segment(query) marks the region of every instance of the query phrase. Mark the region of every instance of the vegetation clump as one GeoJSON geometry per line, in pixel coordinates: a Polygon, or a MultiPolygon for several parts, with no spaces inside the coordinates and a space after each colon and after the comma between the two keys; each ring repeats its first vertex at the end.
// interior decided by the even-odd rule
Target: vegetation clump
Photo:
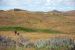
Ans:
{"type": "Polygon", "coordinates": [[[75,41],[71,39],[68,38],[52,38],[52,39],[36,40],[36,41],[32,41],[27,38],[24,38],[21,36],[17,39],[17,41],[12,40],[10,38],[4,37],[3,36],[0,36],[0,49],[1,49],[1,46],[4,47],[6,46],[6,48],[9,48],[10,49],[11,48],[13,50],[13,48],[15,48],[15,50],[16,50],[17,47],[17,50],[20,48],[22,49],[25,49],[25,48],[35,48],[36,50],[42,50],[42,49],[45,49],[45,50],[61,50],[62,48],[63,50],[74,50],[75,49],[75,41]],[[8,47],[7,47],[8,46],[8,47]],[[15,46],[15,47],[14,47],[15,46]]]}

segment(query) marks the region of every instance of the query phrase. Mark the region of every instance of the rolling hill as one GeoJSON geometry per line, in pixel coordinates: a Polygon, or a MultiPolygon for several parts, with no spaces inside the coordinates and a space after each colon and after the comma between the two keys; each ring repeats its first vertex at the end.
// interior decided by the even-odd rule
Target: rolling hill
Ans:
{"type": "Polygon", "coordinates": [[[0,10],[0,27],[8,26],[12,27],[10,26],[19,27],[34,29],[46,29],[51,30],[49,29],[59,31],[63,33],[75,33],[75,11],[71,10],[73,11],[62,12],[55,10],[47,12],[34,12],[25,10],[17,9],[10,9],[12,10],[3,11],[5,10],[0,10]]]}

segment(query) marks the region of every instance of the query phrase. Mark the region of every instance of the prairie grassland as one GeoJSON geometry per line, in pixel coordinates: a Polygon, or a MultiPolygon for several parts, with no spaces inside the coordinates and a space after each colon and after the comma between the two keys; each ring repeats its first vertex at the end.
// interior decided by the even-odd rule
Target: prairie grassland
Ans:
{"type": "Polygon", "coordinates": [[[69,34],[74,33],[75,33],[75,15],[71,15],[70,13],[70,15],[66,15],[61,13],[55,13],[55,15],[52,11],[51,13],[49,12],[48,11],[46,15],[44,12],[34,12],[20,11],[2,11],[4,12],[0,12],[0,26],[17,26],[21,27],[30,28],[35,29],[33,28],[40,29],[51,29],[59,31],[65,33],[71,33],[69,34]]]}
{"type": "MultiPolygon", "coordinates": [[[[4,48],[4,46],[2,46],[3,48],[2,50],[4,49],[4,50],[53,50],[54,49],[54,50],[68,50],[68,49],[71,50],[72,47],[68,45],[72,42],[70,40],[68,41],[68,39],[72,39],[72,40],[75,40],[75,34],[49,34],[49,33],[41,33],[41,32],[22,32],[22,31],[19,31],[20,35],[15,35],[15,33],[13,31],[0,31],[0,36],[4,36],[4,37],[7,37],[10,38],[11,40],[17,41],[17,43],[15,45],[17,45],[15,47],[13,46],[12,47],[10,46],[10,47],[6,47],[4,48]],[[30,43],[28,44],[28,46],[26,47],[19,43],[18,42],[20,42],[20,40],[22,40],[22,39],[25,40],[26,39],[30,40],[27,43],[26,42],[21,41],[22,43],[26,43],[26,44],[30,41],[30,43]],[[53,40],[50,40],[52,43],[50,44],[51,45],[51,44],[55,46],[45,46],[44,42],[47,43],[45,40],[48,40],[48,39],[53,39],[53,40]],[[36,47],[33,47],[33,43],[36,45],[37,45],[36,47]],[[64,46],[59,46],[64,43],[64,46]],[[21,38],[19,41],[18,38],[21,38]],[[65,40],[65,41],[62,43],[63,40],[65,40]],[[66,43],[66,41],[68,42],[66,43]],[[32,41],[33,43],[31,43],[32,41]],[[58,46],[57,44],[59,44],[58,46]],[[21,45],[20,47],[19,45],[21,45]],[[38,48],[40,46],[40,48],[38,48]],[[44,46],[43,48],[42,46],[44,46]],[[57,41],[59,41],[57,42],[57,41]],[[62,41],[60,42],[60,41],[62,41]],[[22,38],[21,37],[22,37],[22,38]],[[54,39],[53,38],[54,38],[54,39]],[[66,40],[65,40],[66,39],[66,40]],[[65,42],[65,43],[64,42],[65,42]],[[42,46],[41,46],[42,45],[42,46]],[[71,47],[71,48],[70,47],[71,47]]],[[[11,42],[8,40],[8,42],[11,42]]],[[[46,44],[49,45],[49,44],[46,44]]],[[[72,45],[74,45],[72,44],[72,45]]],[[[5,44],[5,43],[4,43],[5,44]]],[[[0,45],[1,45],[1,44],[0,45]]],[[[12,45],[13,45],[13,44],[12,45]]],[[[1,46],[0,46],[1,47],[1,46]]],[[[1,48],[0,49],[1,49],[1,48]]]]}
{"type": "MultiPolygon", "coordinates": [[[[75,40],[75,14],[73,15],[72,16],[73,12],[72,14],[68,14],[68,15],[64,13],[60,13],[56,12],[57,13],[53,12],[47,12],[45,15],[45,12],[35,12],[21,11],[17,11],[10,10],[6,11],[1,11],[0,14],[0,36],[5,36],[3,37],[0,37],[1,38],[0,41],[1,42],[10,43],[8,42],[12,43],[10,42],[13,40],[14,40],[17,41],[17,39],[23,37],[23,41],[24,39],[25,40],[24,38],[29,39],[31,41],[43,40],[47,39],[58,38],[66,38],[75,40]],[[16,35],[14,31],[16,31],[21,35],[16,35]],[[10,39],[8,39],[4,38],[5,37],[7,37],[10,39]],[[1,40],[5,40],[6,41],[1,41],[1,40]],[[3,38],[5,39],[2,39],[3,38]],[[11,40],[12,39],[11,41],[10,38],[11,40]]],[[[9,49],[5,46],[4,50],[7,50],[5,49],[10,50],[16,50],[14,49],[19,50],[71,50],[70,48],[66,48],[70,46],[57,47],[55,46],[56,47],[52,46],[56,49],[51,48],[53,49],[47,48],[43,48],[45,47],[38,49],[40,48],[29,48],[21,47],[21,48],[17,45],[15,49],[15,47],[13,48],[10,47],[9,49]]],[[[56,43],[60,44],[57,42],[62,42],[63,40],[64,39],[60,40],[62,39],[58,40],[60,39],[54,39],[56,40],[52,42],[55,42],[52,44],[58,44],[56,43]]],[[[22,45],[24,43],[24,46],[26,42],[24,41],[23,43],[20,44],[22,45]]],[[[44,44],[41,44],[42,42],[39,43],[42,45],[44,44]]],[[[30,47],[30,43],[29,46],[27,47],[30,47]]],[[[64,40],[67,41],[67,40],[68,39],[64,40]]],[[[74,45],[73,49],[75,47],[74,45]]],[[[1,47],[0,50],[2,50],[1,47]]],[[[62,44],[65,42],[61,43],[62,44]]],[[[48,45],[47,47],[49,47],[48,45]]]]}
{"type": "Polygon", "coordinates": [[[9,37],[13,39],[15,39],[20,36],[22,36],[26,38],[29,38],[31,40],[44,39],[55,38],[53,37],[57,38],[55,37],[64,38],[68,38],[75,39],[75,34],[51,34],[47,33],[35,32],[25,32],[19,31],[20,35],[19,36],[15,35],[14,31],[0,31],[0,35],[9,37]]]}

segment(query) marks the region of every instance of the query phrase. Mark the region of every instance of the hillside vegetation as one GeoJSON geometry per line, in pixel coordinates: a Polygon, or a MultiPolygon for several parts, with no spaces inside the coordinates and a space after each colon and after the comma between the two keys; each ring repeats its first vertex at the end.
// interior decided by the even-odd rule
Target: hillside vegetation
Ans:
{"type": "Polygon", "coordinates": [[[68,33],[75,33],[75,17],[74,13],[75,12],[71,13],[73,11],[64,12],[56,11],[56,10],[48,12],[33,12],[24,10],[16,9],[12,10],[14,9],[6,11],[0,11],[0,27],[6,27],[4,26],[8,27],[6,26],[13,27],[11,26],[15,27],[13,26],[18,27],[26,28],[35,29],[48,29],[46,30],[50,29],[48,30],[54,30],[59,32],[68,33]]]}
{"type": "Polygon", "coordinates": [[[12,10],[3,11],[5,10],[0,10],[0,50],[75,50],[75,12],[74,10],[70,11],[63,12],[55,10],[47,12],[34,12],[25,10],[17,9],[10,9],[12,10]]]}

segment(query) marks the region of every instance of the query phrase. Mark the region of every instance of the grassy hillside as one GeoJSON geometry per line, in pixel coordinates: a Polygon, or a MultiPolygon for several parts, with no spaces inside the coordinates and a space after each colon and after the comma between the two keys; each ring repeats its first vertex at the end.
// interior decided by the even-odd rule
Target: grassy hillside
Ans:
{"type": "Polygon", "coordinates": [[[37,32],[50,33],[62,33],[62,32],[54,30],[48,29],[33,29],[21,27],[17,27],[7,26],[2,26],[1,28],[0,26],[0,31],[18,31],[31,32],[37,32]]]}
{"type": "Polygon", "coordinates": [[[14,9],[6,11],[1,10],[0,13],[0,50],[74,50],[75,48],[75,15],[74,11],[61,12],[56,10],[48,12],[33,12],[24,10],[16,9],[12,10],[14,9]]]}
{"type": "MultiPolygon", "coordinates": [[[[24,10],[23,11],[20,10],[20,11],[18,10],[17,11],[15,10],[15,11],[14,10],[9,10],[9,11],[0,11],[0,27],[2,27],[2,26],[11,26],[11,27],[14,27],[15,26],[15,27],[23,27],[23,28],[29,28],[29,29],[50,29],[50,30],[55,30],[55,31],[63,32],[63,33],[75,33],[75,15],[72,15],[70,14],[70,15],[65,15],[66,13],[65,14],[64,13],[58,12],[57,11],[55,12],[55,11],[52,11],[52,12],[30,12],[30,11],[24,11],[24,10]]],[[[6,29],[6,27],[5,28],[6,29]]],[[[4,28],[3,29],[4,30],[4,28]]],[[[73,13],[72,13],[73,14],[73,13]]],[[[1,29],[0,30],[1,30],[1,29]]],[[[10,30],[10,29],[9,29],[10,30]]],[[[12,30],[12,29],[11,30],[12,30]]]]}

